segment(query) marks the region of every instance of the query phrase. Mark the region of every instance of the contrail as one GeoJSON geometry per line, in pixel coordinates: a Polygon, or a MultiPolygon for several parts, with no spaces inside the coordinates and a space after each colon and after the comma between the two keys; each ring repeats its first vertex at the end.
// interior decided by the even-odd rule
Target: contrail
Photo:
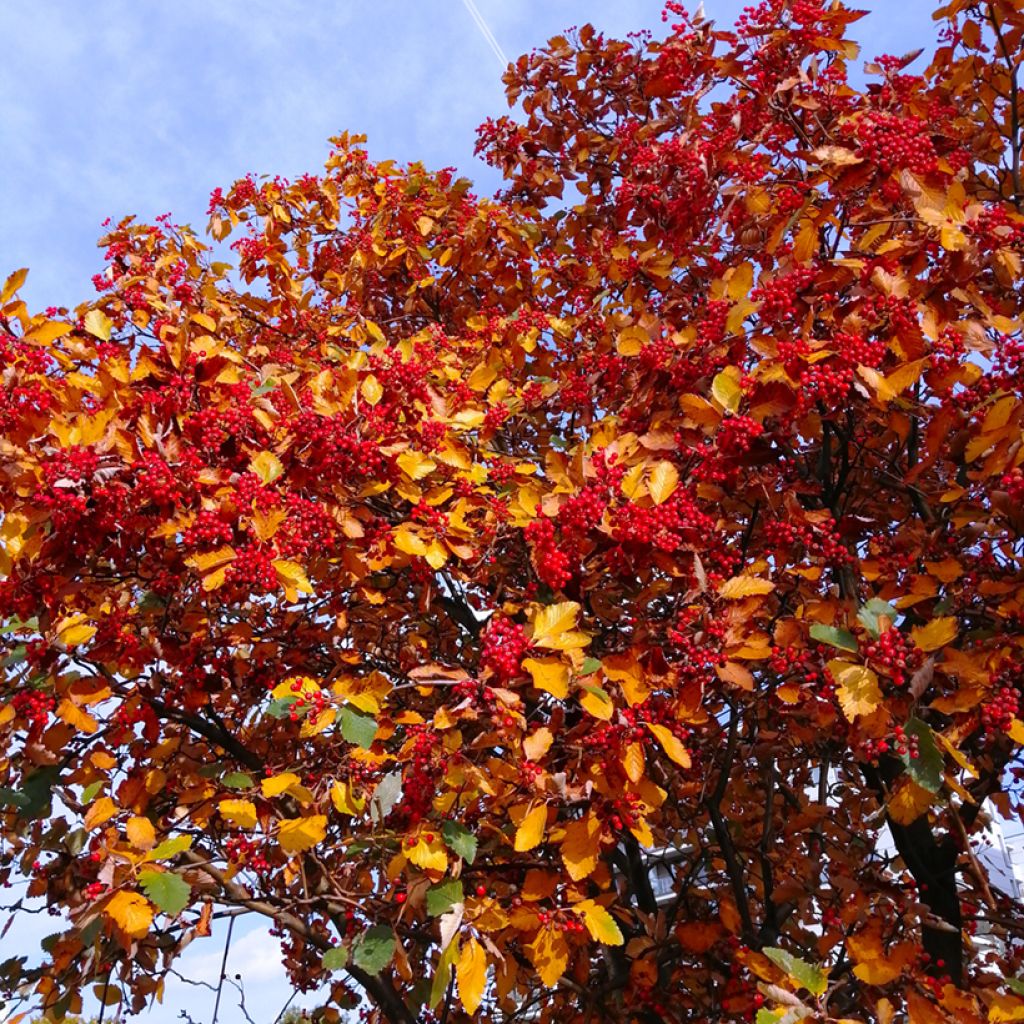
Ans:
{"type": "Polygon", "coordinates": [[[463,4],[473,19],[488,44],[499,60],[503,68],[510,63],[508,59],[473,0],[462,0],[463,4]]]}

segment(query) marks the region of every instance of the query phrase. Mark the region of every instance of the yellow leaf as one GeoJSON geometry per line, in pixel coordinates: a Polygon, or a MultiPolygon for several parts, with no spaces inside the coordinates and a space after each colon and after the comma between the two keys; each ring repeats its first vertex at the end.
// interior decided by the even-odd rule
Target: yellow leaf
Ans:
{"type": "Polygon", "coordinates": [[[915,627],[911,632],[912,638],[916,646],[923,651],[929,652],[937,650],[953,642],[957,636],[958,626],[956,617],[945,617],[933,620],[923,627],[915,627]]]}
{"type": "Polygon", "coordinates": [[[337,781],[332,784],[331,791],[332,804],[339,813],[351,816],[356,816],[362,813],[365,806],[365,797],[361,795],[357,796],[350,781],[337,781]]]}
{"type": "Polygon", "coordinates": [[[264,778],[261,782],[261,790],[264,797],[273,798],[289,790],[292,786],[301,785],[301,779],[296,773],[286,772],[268,778],[264,778]]]}
{"type": "Polygon", "coordinates": [[[111,899],[104,909],[104,913],[114,921],[120,929],[133,938],[142,939],[148,932],[153,920],[153,909],[147,900],[138,893],[119,891],[111,899]]]}
{"type": "Polygon", "coordinates": [[[527,814],[523,819],[516,833],[514,844],[515,852],[526,852],[540,844],[543,838],[547,819],[547,808],[546,804],[540,804],[527,814]]]}
{"type": "Polygon", "coordinates": [[[271,483],[283,474],[284,468],[280,460],[274,453],[267,451],[262,451],[250,460],[249,469],[259,477],[263,484],[267,485],[271,483]]]}
{"type": "Polygon", "coordinates": [[[63,618],[56,624],[57,638],[68,647],[74,647],[84,643],[91,639],[97,631],[97,627],[88,622],[85,614],[77,614],[63,618]]]}
{"type": "Polygon", "coordinates": [[[648,487],[649,492],[656,505],[664,503],[678,487],[679,481],[679,475],[675,466],[667,460],[662,460],[655,464],[651,472],[648,487]]]}
{"type": "Polygon", "coordinates": [[[684,768],[689,768],[692,764],[690,755],[683,744],[668,727],[660,724],[647,723],[649,730],[653,733],[668,756],[677,764],[684,768]]]}
{"type": "Polygon", "coordinates": [[[579,698],[580,704],[594,717],[604,721],[610,720],[615,712],[614,704],[607,695],[602,692],[597,692],[592,688],[586,688],[579,698]]]}
{"type": "Polygon", "coordinates": [[[551,746],[554,738],[552,733],[547,727],[541,727],[523,739],[523,751],[529,761],[537,761],[544,755],[551,746]]]}
{"type": "Polygon", "coordinates": [[[313,588],[307,577],[304,569],[294,561],[282,559],[274,559],[273,564],[278,581],[285,590],[287,599],[294,602],[297,592],[306,593],[313,593],[313,588]]]}
{"type": "Polygon", "coordinates": [[[377,378],[372,373],[364,378],[360,387],[360,392],[363,398],[372,406],[378,404],[383,395],[383,389],[377,378]]]}
{"type": "Polygon", "coordinates": [[[568,964],[570,952],[564,933],[550,925],[541,929],[530,943],[525,944],[525,948],[543,984],[549,988],[554,987],[565,971],[568,964]]]}
{"type": "Polygon", "coordinates": [[[639,354],[650,340],[648,333],[637,325],[625,329],[618,334],[616,341],[616,349],[619,355],[626,356],[634,356],[639,354]]]}
{"type": "Polygon", "coordinates": [[[577,602],[567,601],[542,607],[535,617],[533,623],[533,636],[534,644],[538,646],[548,646],[551,640],[555,640],[567,631],[571,630],[575,627],[581,606],[577,602]]]}
{"type": "Polygon", "coordinates": [[[317,682],[308,676],[289,676],[272,690],[271,697],[278,699],[310,694],[319,692],[321,688],[317,682]]]}
{"type": "Polygon", "coordinates": [[[33,341],[42,345],[46,345],[70,332],[73,328],[70,324],[53,321],[48,321],[32,329],[28,336],[33,341]]]}
{"type": "Polygon", "coordinates": [[[429,475],[437,466],[436,462],[423,454],[415,451],[405,451],[398,456],[396,461],[404,473],[412,480],[419,480],[429,475]]]}
{"type": "Polygon", "coordinates": [[[0,304],[4,304],[21,288],[28,276],[28,268],[20,268],[9,275],[0,291],[0,304]]]}
{"type": "Polygon", "coordinates": [[[242,799],[228,799],[220,802],[218,806],[221,816],[239,827],[250,829],[255,827],[257,821],[255,805],[251,801],[242,799]]]}
{"type": "Polygon", "coordinates": [[[651,691],[645,680],[642,668],[635,654],[631,651],[607,656],[602,660],[602,671],[607,678],[618,683],[629,705],[633,706],[646,700],[651,691]]]}
{"type": "Polygon", "coordinates": [[[487,967],[486,953],[482,945],[473,937],[462,947],[456,969],[459,997],[467,1013],[473,1015],[480,1006],[486,985],[487,967]]]}
{"type": "Polygon", "coordinates": [[[867,667],[837,660],[828,662],[828,667],[837,683],[837,696],[846,718],[851,721],[858,717],[872,713],[882,701],[883,696],[878,684],[878,676],[867,667]]]}
{"type": "Polygon", "coordinates": [[[645,768],[645,761],[642,744],[634,742],[627,745],[622,760],[623,767],[629,780],[636,783],[643,777],[645,768]]]}
{"type": "Polygon", "coordinates": [[[255,512],[250,520],[253,531],[259,540],[265,542],[272,538],[287,517],[287,513],[281,509],[274,509],[268,512],[260,511],[255,512]]]}
{"type": "Polygon", "coordinates": [[[110,797],[101,797],[93,802],[86,813],[84,820],[86,830],[93,830],[107,821],[118,813],[118,808],[110,797]]]}
{"type": "Polygon", "coordinates": [[[233,561],[236,556],[235,550],[229,546],[224,546],[211,552],[193,555],[186,559],[186,564],[195,569],[203,576],[233,561]]]}
{"type": "Polygon", "coordinates": [[[57,714],[60,719],[79,731],[89,734],[95,733],[98,729],[98,722],[94,717],[81,709],[70,700],[63,699],[57,709],[57,714]]]}
{"type": "Polygon", "coordinates": [[[739,381],[741,374],[737,367],[728,367],[714,377],[712,384],[712,395],[716,402],[727,412],[734,413],[738,410],[743,394],[739,381]]]}
{"type": "Polygon", "coordinates": [[[897,783],[895,788],[887,803],[887,810],[892,819],[899,824],[908,825],[912,823],[924,814],[931,805],[933,798],[931,793],[916,783],[908,776],[903,776],[897,783]]]}
{"type": "Polygon", "coordinates": [[[624,941],[621,931],[611,914],[602,906],[591,900],[585,900],[572,907],[573,911],[583,917],[584,922],[592,938],[605,944],[612,945],[622,945],[624,941]]]}
{"type": "Polygon", "coordinates": [[[718,589],[719,596],[727,600],[735,600],[753,596],[765,595],[775,590],[775,584],[771,581],[763,578],[750,576],[736,576],[722,583],[718,589]]]}
{"type": "Polygon", "coordinates": [[[322,842],[326,834],[327,819],[325,815],[314,815],[293,819],[282,819],[279,826],[278,841],[285,852],[291,854],[303,852],[322,842]]]}
{"type": "Polygon", "coordinates": [[[550,694],[559,700],[563,700],[568,696],[569,667],[557,658],[548,658],[540,659],[526,658],[522,663],[524,668],[528,671],[532,678],[534,686],[550,694]]]}
{"type": "Polygon", "coordinates": [[[127,822],[126,829],[127,837],[135,848],[148,851],[156,845],[156,834],[153,824],[148,818],[137,816],[132,818],[127,822]]]}
{"type": "Polygon", "coordinates": [[[413,846],[405,849],[405,856],[410,862],[424,870],[442,873],[446,871],[448,864],[448,858],[446,849],[438,836],[433,833],[428,833],[433,837],[429,842],[425,834],[421,834],[413,846]]]}
{"type": "Polygon", "coordinates": [[[213,317],[208,314],[200,312],[196,312],[191,315],[190,319],[211,334],[215,332],[217,328],[217,324],[213,317]]]}
{"type": "Polygon", "coordinates": [[[86,315],[83,322],[87,332],[103,341],[109,341],[112,330],[112,323],[103,311],[98,309],[92,309],[86,315]]]}
{"type": "Polygon", "coordinates": [[[408,524],[402,524],[393,532],[392,539],[396,548],[406,554],[422,556],[428,552],[428,545],[422,538],[417,530],[408,524]]]}
{"type": "Polygon", "coordinates": [[[565,836],[560,847],[562,859],[572,880],[579,881],[588,877],[597,869],[601,847],[601,821],[592,813],[586,817],[571,822],[565,826],[565,836]]]}
{"type": "Polygon", "coordinates": [[[1017,743],[1024,744],[1024,724],[1019,719],[1014,718],[1011,723],[1009,730],[1007,730],[1009,736],[1017,743]]]}
{"type": "Polygon", "coordinates": [[[990,1003],[988,1019],[991,1024],[1004,1024],[1004,1022],[1013,1022],[1024,1021],[1024,1001],[1015,996],[998,994],[993,996],[990,1003]]]}

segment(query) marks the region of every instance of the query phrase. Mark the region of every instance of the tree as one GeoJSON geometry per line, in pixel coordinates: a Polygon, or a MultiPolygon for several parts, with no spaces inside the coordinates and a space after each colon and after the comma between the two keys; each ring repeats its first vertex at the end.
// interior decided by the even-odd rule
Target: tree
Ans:
{"type": "Polygon", "coordinates": [[[973,1021],[1023,1020],[1020,908],[992,885],[974,849],[988,799],[1001,815],[1020,816],[1024,502],[1020,62],[1024,15],[1012,0],[955,0],[940,9],[941,39],[925,72],[908,71],[916,56],[878,58],[861,88],[848,79],[854,12],[830,0],[766,0],[727,32],[669,2],[664,38],[609,39],[587,26],[512,65],[504,78],[520,113],[482,126],[479,151],[506,176],[506,192],[487,201],[449,172],[371,162],[358,137],[337,137],[323,176],[241,181],[211,199],[208,243],[169,220],[111,228],[95,301],[33,317],[17,297],[22,271],[3,288],[2,527],[4,879],[20,871],[66,922],[37,968],[16,957],[4,970],[54,1017],[77,1011],[90,982],[137,1011],[158,994],[174,956],[224,914],[257,913],[272,922],[297,987],[332,981],[327,1020],[356,995],[392,1024],[439,1020],[650,1021],[973,1021]],[[673,850],[671,893],[655,893],[650,850],[673,850]],[[980,926],[1000,940],[987,950],[971,938],[980,926]]]}

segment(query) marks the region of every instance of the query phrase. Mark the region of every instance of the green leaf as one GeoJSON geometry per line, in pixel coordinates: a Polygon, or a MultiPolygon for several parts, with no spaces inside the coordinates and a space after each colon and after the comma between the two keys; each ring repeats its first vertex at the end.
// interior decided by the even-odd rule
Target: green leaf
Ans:
{"type": "Polygon", "coordinates": [[[810,627],[810,636],[817,641],[839,649],[855,653],[859,650],[856,638],[847,630],[829,626],[820,623],[816,623],[810,627]]]}
{"type": "Polygon", "coordinates": [[[582,666],[582,674],[588,675],[598,671],[601,667],[601,661],[592,657],[588,657],[584,659],[582,666]]]}
{"type": "Polygon", "coordinates": [[[426,905],[428,913],[432,916],[439,916],[445,913],[455,904],[464,901],[463,886],[461,880],[450,879],[429,888],[426,897],[426,905]]]}
{"type": "Polygon", "coordinates": [[[231,772],[224,776],[222,781],[225,786],[235,789],[246,789],[250,788],[254,785],[254,781],[248,774],[241,772],[231,772]]]}
{"type": "Polygon", "coordinates": [[[376,975],[391,962],[395,947],[395,937],[391,929],[383,925],[377,925],[368,929],[356,942],[352,948],[352,960],[355,965],[372,974],[376,975]]]}
{"type": "Polygon", "coordinates": [[[338,970],[344,968],[348,961],[349,951],[346,947],[340,946],[332,949],[325,952],[322,959],[322,964],[325,969],[330,970],[338,970]]]}
{"type": "Polygon", "coordinates": [[[91,803],[97,795],[102,789],[105,784],[104,780],[100,779],[91,783],[83,789],[81,800],[83,804],[91,803]]]}
{"type": "Polygon", "coordinates": [[[774,1009],[762,1008],[758,1010],[755,1024],[779,1024],[786,1012],[784,1009],[774,1009]]]}
{"type": "Polygon", "coordinates": [[[0,804],[15,808],[19,817],[26,820],[32,820],[45,816],[50,808],[52,799],[52,789],[59,779],[60,769],[56,766],[44,766],[23,779],[21,791],[16,791],[5,787],[0,789],[0,804]]]}
{"type": "Polygon", "coordinates": [[[916,737],[918,742],[918,758],[911,758],[909,751],[901,757],[908,775],[921,787],[932,793],[937,793],[941,787],[943,779],[944,758],[928,725],[916,717],[911,717],[904,727],[908,737],[916,737]]]}
{"type": "Polygon", "coordinates": [[[163,913],[174,916],[180,913],[188,904],[191,893],[191,886],[182,878],[173,872],[150,870],[142,870],[139,876],[139,882],[149,900],[163,913]]]}
{"type": "Polygon", "coordinates": [[[271,701],[266,713],[271,717],[279,719],[287,717],[290,713],[291,708],[298,700],[298,696],[290,696],[282,698],[276,698],[271,701]]]}
{"type": "Polygon", "coordinates": [[[170,859],[191,847],[193,837],[186,835],[180,835],[165,840],[159,844],[145,856],[147,860],[161,860],[170,859]]]}
{"type": "Polygon", "coordinates": [[[881,631],[879,619],[884,617],[894,624],[900,613],[890,604],[877,598],[868,601],[858,612],[858,619],[873,638],[877,639],[881,631]]]}
{"type": "Polygon", "coordinates": [[[824,993],[827,987],[827,981],[826,974],[819,968],[777,947],[766,947],[762,951],[768,958],[794,981],[813,995],[819,996],[824,993]]]}
{"type": "Polygon", "coordinates": [[[445,843],[455,854],[463,859],[468,864],[472,865],[476,856],[478,845],[477,837],[461,824],[451,821],[446,821],[442,826],[442,835],[445,843]]]}
{"type": "Polygon", "coordinates": [[[429,1005],[432,1008],[436,1007],[445,994],[451,979],[452,972],[458,953],[458,942],[454,938],[445,949],[440,959],[430,990],[429,1005]]]}
{"type": "Polygon", "coordinates": [[[374,717],[357,711],[346,706],[341,712],[340,719],[341,733],[345,740],[367,749],[371,747],[377,731],[377,723],[374,717]]]}
{"type": "Polygon", "coordinates": [[[26,645],[22,644],[14,647],[9,655],[5,657],[2,664],[5,668],[25,661],[27,657],[27,649],[26,645]]]}

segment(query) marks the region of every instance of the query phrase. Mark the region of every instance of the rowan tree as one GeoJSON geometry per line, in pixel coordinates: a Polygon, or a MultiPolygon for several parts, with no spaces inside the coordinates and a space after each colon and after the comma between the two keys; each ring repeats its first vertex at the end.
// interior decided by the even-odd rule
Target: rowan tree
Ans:
{"type": "Polygon", "coordinates": [[[24,875],[62,921],[40,964],[15,956],[3,976],[52,1018],[79,1011],[87,989],[141,1012],[186,944],[223,935],[226,915],[264,915],[298,989],[328,984],[322,1020],[359,1001],[378,1020],[617,1022],[1022,1021],[1024,913],[988,879],[977,839],[989,813],[1020,818],[1024,501],[1020,65],[1024,15],[1015,0],[955,0],[936,12],[941,36],[932,56],[879,57],[851,82],[855,12],[832,0],[764,0],[728,31],[668,3],[664,32],[615,41],[586,26],[511,65],[504,78],[515,113],[482,126],[478,149],[505,177],[504,192],[485,200],[451,172],[372,161],[358,137],[337,136],[322,176],[242,180],[211,198],[208,240],[169,219],[111,227],[93,301],[32,316],[17,296],[23,271],[3,288],[0,475],[5,671],[0,709],[4,880],[24,875]]]}

